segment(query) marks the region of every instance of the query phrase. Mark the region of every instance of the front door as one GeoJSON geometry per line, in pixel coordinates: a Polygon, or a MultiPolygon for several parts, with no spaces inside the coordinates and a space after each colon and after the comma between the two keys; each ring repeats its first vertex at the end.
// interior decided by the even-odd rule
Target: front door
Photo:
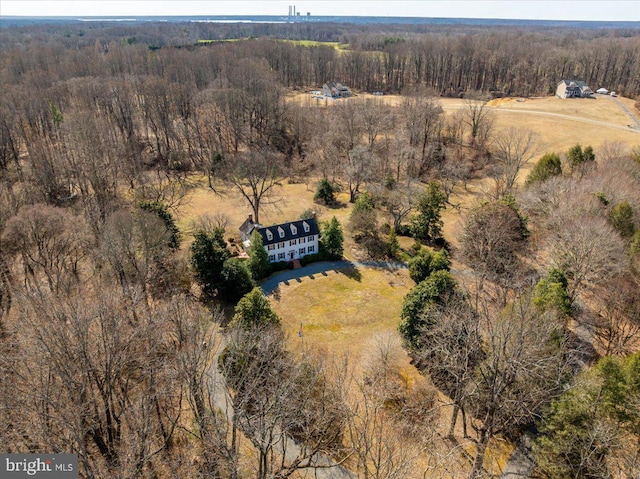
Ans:
{"type": "Polygon", "coordinates": [[[288,254],[290,254],[290,259],[293,260],[294,258],[295,253],[296,252],[292,251],[288,254]]]}

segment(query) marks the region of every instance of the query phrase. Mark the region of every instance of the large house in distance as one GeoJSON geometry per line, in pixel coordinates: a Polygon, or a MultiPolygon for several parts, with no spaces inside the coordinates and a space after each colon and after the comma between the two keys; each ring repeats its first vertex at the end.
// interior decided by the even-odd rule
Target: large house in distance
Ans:
{"type": "Polygon", "coordinates": [[[346,86],[340,83],[330,81],[324,84],[322,88],[323,95],[326,97],[337,98],[343,98],[350,97],[352,94],[351,90],[346,86]]]}
{"type": "Polygon", "coordinates": [[[293,261],[311,254],[319,253],[319,228],[315,218],[304,219],[266,227],[254,222],[251,214],[240,227],[241,238],[246,251],[249,247],[254,230],[262,236],[263,245],[269,256],[269,262],[293,261]]]}
{"type": "Polygon", "coordinates": [[[587,98],[591,97],[594,93],[587,85],[584,81],[572,80],[562,80],[557,86],[556,91],[556,95],[560,98],[587,98]]]}

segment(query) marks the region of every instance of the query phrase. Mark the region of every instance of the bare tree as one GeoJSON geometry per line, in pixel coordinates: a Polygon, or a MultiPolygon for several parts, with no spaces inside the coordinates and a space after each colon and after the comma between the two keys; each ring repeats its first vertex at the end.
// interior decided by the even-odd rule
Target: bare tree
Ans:
{"type": "Polygon", "coordinates": [[[496,162],[492,176],[495,182],[495,198],[501,198],[507,195],[514,195],[520,170],[535,156],[537,149],[536,138],[533,132],[529,130],[510,128],[505,132],[500,132],[496,137],[493,143],[494,157],[496,162]]]}
{"type": "Polygon", "coordinates": [[[453,410],[448,433],[449,438],[453,437],[458,415],[462,413],[463,436],[467,437],[467,425],[465,405],[471,391],[476,368],[484,356],[479,318],[468,298],[456,292],[447,301],[446,306],[434,305],[425,311],[425,323],[430,325],[421,332],[420,349],[414,353],[418,368],[428,373],[434,385],[450,397],[453,405],[453,410]]]}
{"type": "Polygon", "coordinates": [[[362,145],[357,145],[347,153],[347,160],[344,169],[344,173],[347,179],[351,203],[355,202],[357,196],[360,192],[360,187],[369,179],[372,172],[373,162],[374,155],[370,149],[362,145]]]}
{"type": "Polygon", "coordinates": [[[403,221],[410,215],[418,201],[421,191],[411,178],[407,178],[406,182],[402,184],[396,184],[391,188],[378,184],[373,189],[374,194],[381,202],[392,221],[394,230],[399,233],[403,221]]]}
{"type": "MultiPolygon", "coordinates": [[[[254,221],[259,224],[260,213],[266,206],[275,204],[279,199],[275,194],[277,188],[286,176],[285,166],[279,154],[266,150],[246,152],[230,156],[213,167],[214,178],[221,180],[224,186],[239,194],[249,205],[252,210],[254,221]]],[[[214,183],[210,181],[210,187],[217,192],[221,192],[214,183]]]]}
{"type": "Polygon", "coordinates": [[[278,326],[269,326],[248,328],[237,326],[228,334],[228,345],[222,354],[220,363],[233,399],[233,419],[236,425],[251,441],[258,452],[257,479],[265,479],[269,477],[288,477],[298,469],[336,467],[326,455],[340,446],[344,422],[343,392],[330,379],[331,373],[320,363],[307,359],[297,362],[284,349],[284,337],[278,326]]]}
{"type": "Polygon", "coordinates": [[[15,393],[21,404],[12,420],[16,433],[12,437],[11,449],[64,450],[78,454],[81,470],[87,476],[107,477],[117,473],[137,478],[143,476],[157,456],[173,446],[182,411],[182,393],[171,386],[177,381],[177,367],[168,366],[173,359],[171,344],[166,344],[163,335],[166,318],[158,311],[149,310],[146,305],[130,301],[115,290],[103,284],[92,284],[79,294],[57,297],[50,294],[26,294],[20,301],[19,324],[14,333],[16,361],[10,362],[0,359],[2,368],[11,375],[15,393]]]}
{"type": "Polygon", "coordinates": [[[570,280],[568,291],[572,301],[586,289],[603,281],[613,276],[622,269],[624,255],[624,242],[610,224],[603,218],[599,216],[584,216],[576,217],[574,212],[568,211],[561,211],[553,219],[547,248],[555,265],[567,273],[570,280]]]}
{"type": "Polygon", "coordinates": [[[49,290],[54,292],[67,291],[79,281],[80,262],[90,248],[86,227],[82,219],[63,209],[43,204],[22,207],[16,215],[8,220],[2,238],[2,242],[7,251],[20,257],[23,267],[25,284],[39,290],[44,279],[49,290]]]}
{"type": "Polygon", "coordinates": [[[560,395],[572,371],[571,357],[566,342],[566,335],[562,322],[555,316],[541,315],[535,310],[527,297],[520,297],[501,311],[494,311],[489,305],[483,304],[477,309],[483,333],[485,357],[476,367],[466,401],[467,407],[473,418],[471,424],[477,435],[476,450],[472,469],[468,477],[474,479],[482,476],[486,449],[489,440],[499,434],[518,434],[520,429],[531,423],[550,400],[560,395]]]}
{"type": "Polygon", "coordinates": [[[487,104],[487,100],[474,99],[472,98],[465,100],[465,105],[462,109],[463,114],[462,119],[469,129],[470,143],[471,147],[482,149],[486,147],[493,125],[493,114],[487,104]]]}
{"type": "Polygon", "coordinates": [[[598,302],[598,307],[594,314],[592,321],[595,342],[599,345],[607,356],[612,355],[626,356],[633,353],[637,345],[637,338],[640,333],[640,299],[637,286],[632,279],[624,276],[619,276],[602,283],[597,289],[593,299],[598,302]]]}
{"type": "Polygon", "coordinates": [[[415,177],[422,177],[432,165],[432,159],[437,141],[439,141],[442,127],[442,117],[443,111],[439,103],[434,99],[430,97],[421,97],[409,97],[405,99],[402,106],[405,116],[406,130],[408,135],[409,143],[415,150],[417,154],[415,169],[415,177]]]}
{"type": "Polygon", "coordinates": [[[463,232],[460,238],[463,257],[480,273],[482,277],[504,285],[514,286],[514,281],[519,275],[519,264],[518,255],[526,244],[527,231],[522,219],[516,209],[506,204],[499,202],[481,204],[469,212],[463,232]]]}

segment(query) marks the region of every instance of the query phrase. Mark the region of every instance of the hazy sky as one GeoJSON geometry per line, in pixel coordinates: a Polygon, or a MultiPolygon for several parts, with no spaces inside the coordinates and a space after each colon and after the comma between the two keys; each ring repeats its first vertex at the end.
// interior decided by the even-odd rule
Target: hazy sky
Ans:
{"type": "Polygon", "coordinates": [[[296,10],[305,15],[307,11],[314,15],[450,17],[539,19],[544,20],[617,20],[640,21],[640,0],[453,0],[411,0],[407,1],[389,0],[294,1],[242,0],[0,0],[0,16],[85,16],[172,15],[287,15],[289,5],[296,5],[296,10]]]}

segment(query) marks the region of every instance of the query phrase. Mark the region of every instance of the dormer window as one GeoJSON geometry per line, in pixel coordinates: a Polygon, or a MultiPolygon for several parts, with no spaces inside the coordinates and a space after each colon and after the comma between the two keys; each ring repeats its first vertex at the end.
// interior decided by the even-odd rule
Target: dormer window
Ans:
{"type": "Polygon", "coordinates": [[[294,224],[290,224],[291,232],[293,236],[297,235],[297,229],[295,225],[294,224]]]}
{"type": "Polygon", "coordinates": [[[280,227],[278,227],[278,231],[280,238],[284,238],[285,234],[284,230],[280,227]]]}
{"type": "Polygon", "coordinates": [[[310,231],[310,227],[308,223],[307,222],[303,222],[303,225],[305,233],[309,233],[310,231]]]}
{"type": "Polygon", "coordinates": [[[273,235],[271,231],[267,229],[266,231],[265,229],[266,233],[266,234],[268,241],[272,241],[273,239],[273,235]]]}

